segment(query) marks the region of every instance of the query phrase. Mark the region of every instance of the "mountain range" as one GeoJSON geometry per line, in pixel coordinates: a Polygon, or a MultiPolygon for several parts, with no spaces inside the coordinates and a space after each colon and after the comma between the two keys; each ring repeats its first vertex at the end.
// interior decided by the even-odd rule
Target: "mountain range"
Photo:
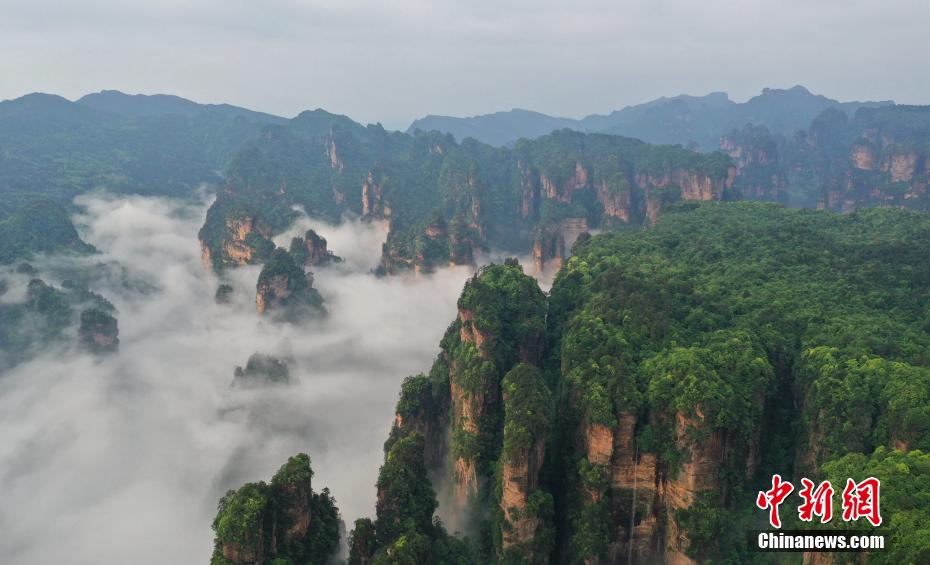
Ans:
{"type": "Polygon", "coordinates": [[[708,151],[717,150],[721,136],[734,128],[739,128],[749,123],[766,126],[773,133],[787,135],[807,127],[815,116],[829,108],[839,109],[852,116],[858,108],[893,105],[892,101],[842,102],[812,93],[799,85],[788,89],[764,89],[762,93],[742,103],[732,101],[725,92],[715,92],[702,96],[683,95],[666,97],[614,111],[605,115],[593,114],[580,119],[560,118],[521,109],[463,118],[431,115],[415,120],[407,130],[409,134],[418,129],[425,131],[435,130],[451,134],[458,140],[470,137],[495,146],[509,145],[521,138],[533,139],[557,129],[567,128],[585,132],[597,132],[634,137],[650,143],[685,145],[708,151]]]}

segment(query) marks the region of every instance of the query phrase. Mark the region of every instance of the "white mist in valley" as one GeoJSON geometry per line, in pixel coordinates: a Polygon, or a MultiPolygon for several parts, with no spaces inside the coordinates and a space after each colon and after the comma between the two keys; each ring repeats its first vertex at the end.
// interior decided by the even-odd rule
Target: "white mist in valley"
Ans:
{"type": "MultiPolygon", "coordinates": [[[[325,297],[329,319],[298,325],[268,323],[254,312],[254,295],[258,266],[231,270],[226,277],[235,288],[231,305],[216,305],[213,296],[220,279],[202,267],[196,237],[208,204],[96,194],[76,201],[84,212],[76,218],[84,238],[102,252],[86,262],[114,261],[126,267],[130,279],[152,285],[99,283],[91,288],[109,298],[119,310],[120,352],[100,359],[70,351],[45,354],[0,375],[0,554],[4,563],[207,563],[212,549],[211,524],[220,495],[248,481],[268,480],[289,455],[306,451],[313,460],[315,490],[330,487],[349,529],[356,517],[373,516],[376,477],[403,377],[430,369],[442,334],[455,315],[455,303],[471,268],[446,269],[430,276],[376,278],[368,272],[376,265],[385,233],[382,225],[349,222],[337,227],[302,220],[292,233],[314,227],[347,262],[339,266],[315,270],[315,284],[325,297]],[[233,370],[255,351],[292,357],[294,385],[243,390],[230,388],[233,370]]],[[[62,282],[49,275],[63,264],[56,259],[34,263],[51,285],[62,282]]]]}

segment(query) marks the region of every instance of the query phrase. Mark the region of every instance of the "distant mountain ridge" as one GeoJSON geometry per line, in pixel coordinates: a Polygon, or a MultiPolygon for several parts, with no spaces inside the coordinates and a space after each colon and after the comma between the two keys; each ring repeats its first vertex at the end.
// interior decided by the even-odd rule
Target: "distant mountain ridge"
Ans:
{"type": "Polygon", "coordinates": [[[159,94],[150,95],[138,94],[130,95],[117,90],[103,90],[99,92],[88,94],[75,101],[76,104],[102,111],[109,112],[132,118],[170,115],[174,114],[190,117],[203,112],[216,112],[228,117],[243,117],[256,121],[272,123],[284,123],[288,120],[282,117],[227,104],[201,104],[175,95],[159,94]]]}
{"type": "Polygon", "coordinates": [[[772,133],[786,135],[808,127],[812,119],[828,108],[836,108],[851,116],[860,107],[877,107],[893,105],[893,101],[842,102],[812,93],[802,85],[786,89],[764,89],[761,94],[741,103],[732,101],[725,92],[713,92],[704,96],[682,95],[662,98],[618,110],[605,115],[592,114],[581,119],[558,118],[522,109],[464,118],[431,115],[414,121],[407,132],[435,130],[451,134],[458,140],[471,137],[483,142],[499,146],[511,144],[521,138],[533,139],[557,129],[567,128],[590,133],[606,133],[637,138],[650,143],[689,145],[705,151],[717,150],[722,136],[731,130],[750,123],[767,127],[772,133]]]}
{"type": "Polygon", "coordinates": [[[538,112],[515,108],[511,110],[467,118],[459,118],[437,115],[429,115],[416,121],[408,128],[407,133],[413,133],[417,129],[424,131],[438,131],[451,134],[459,141],[470,137],[491,145],[502,146],[512,143],[520,137],[533,139],[559,129],[579,129],[578,125],[579,121],[569,118],[552,117],[538,112]],[[514,138],[514,132],[521,132],[518,137],[514,138]]]}
{"type": "Polygon", "coordinates": [[[171,95],[130,95],[111,90],[87,95],[73,102],[57,95],[34,93],[0,103],[0,212],[10,212],[39,197],[45,197],[67,205],[75,195],[98,188],[105,188],[112,191],[179,196],[189,194],[202,183],[215,183],[243,142],[259,134],[263,127],[288,123],[286,119],[229,105],[201,104],[171,95]]]}

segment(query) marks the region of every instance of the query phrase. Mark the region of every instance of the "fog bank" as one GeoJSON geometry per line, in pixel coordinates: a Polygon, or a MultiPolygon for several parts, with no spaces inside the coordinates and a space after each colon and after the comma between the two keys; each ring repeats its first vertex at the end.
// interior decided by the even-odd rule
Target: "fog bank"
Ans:
{"type": "MultiPolygon", "coordinates": [[[[192,204],[152,198],[97,195],[77,200],[85,212],[76,218],[83,237],[104,253],[85,262],[115,261],[125,267],[129,277],[101,277],[92,289],[108,297],[119,309],[120,354],[100,359],[70,351],[37,358],[0,375],[0,525],[0,552],[5,563],[207,563],[212,549],[211,524],[220,495],[246,481],[267,480],[289,456],[301,451],[311,454],[316,490],[329,486],[349,528],[356,517],[374,514],[375,481],[400,384],[405,375],[427,371],[438,350],[440,337],[455,315],[455,302],[471,269],[444,270],[429,277],[374,278],[368,271],[377,264],[384,226],[350,223],[335,227],[304,220],[294,232],[313,226],[347,262],[337,268],[317,270],[315,283],[328,303],[329,319],[299,326],[271,324],[254,313],[254,289],[259,267],[236,268],[226,278],[235,288],[232,305],[215,305],[213,295],[220,280],[202,268],[196,238],[208,201],[192,204]],[[256,351],[293,357],[295,385],[251,390],[231,389],[232,371],[256,351]]],[[[35,261],[47,283],[60,284],[50,273],[65,266],[66,261],[35,261]]]]}

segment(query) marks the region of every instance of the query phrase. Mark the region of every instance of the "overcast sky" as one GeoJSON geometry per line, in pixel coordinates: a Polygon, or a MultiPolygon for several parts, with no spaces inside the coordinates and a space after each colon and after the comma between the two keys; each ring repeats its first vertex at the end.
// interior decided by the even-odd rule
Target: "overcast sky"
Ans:
{"type": "Polygon", "coordinates": [[[411,119],[427,114],[470,115],[518,107],[572,117],[604,112],[664,95],[726,91],[736,100],[745,100],[766,86],[781,87],[803,84],[815,92],[842,99],[889,99],[909,103],[930,103],[926,58],[930,48],[930,2],[919,0],[779,0],[775,1],[665,0],[219,0],[0,0],[0,100],[39,90],[72,98],[108,87],[134,93],[172,93],[203,102],[226,102],[288,116],[319,106],[365,122],[380,121],[389,126],[405,127],[411,119]]]}

